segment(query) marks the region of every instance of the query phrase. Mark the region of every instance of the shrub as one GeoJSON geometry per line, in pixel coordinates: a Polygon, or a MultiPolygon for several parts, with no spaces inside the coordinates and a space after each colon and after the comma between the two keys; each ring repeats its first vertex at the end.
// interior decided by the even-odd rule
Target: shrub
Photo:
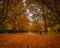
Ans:
{"type": "Polygon", "coordinates": [[[60,24],[57,24],[55,27],[56,32],[60,32],[60,24]]]}
{"type": "Polygon", "coordinates": [[[0,25],[0,33],[2,33],[6,32],[5,25],[0,25]]]}

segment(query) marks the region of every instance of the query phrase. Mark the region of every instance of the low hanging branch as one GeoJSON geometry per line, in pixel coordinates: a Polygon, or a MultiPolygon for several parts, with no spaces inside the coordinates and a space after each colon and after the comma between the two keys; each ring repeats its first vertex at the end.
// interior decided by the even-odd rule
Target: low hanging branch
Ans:
{"type": "Polygon", "coordinates": [[[47,6],[51,11],[51,13],[53,13],[55,15],[56,19],[56,21],[57,19],[59,23],[60,21],[60,1],[58,0],[54,1],[56,0],[35,0],[36,2],[41,3],[47,6]]]}

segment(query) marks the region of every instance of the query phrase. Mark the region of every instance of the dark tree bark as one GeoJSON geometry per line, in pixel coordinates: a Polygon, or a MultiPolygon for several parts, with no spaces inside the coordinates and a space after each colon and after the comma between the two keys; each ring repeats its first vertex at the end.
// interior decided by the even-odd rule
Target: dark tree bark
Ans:
{"type": "Polygon", "coordinates": [[[45,6],[43,6],[43,15],[44,21],[45,33],[47,33],[47,29],[46,18],[47,10],[45,6]]]}

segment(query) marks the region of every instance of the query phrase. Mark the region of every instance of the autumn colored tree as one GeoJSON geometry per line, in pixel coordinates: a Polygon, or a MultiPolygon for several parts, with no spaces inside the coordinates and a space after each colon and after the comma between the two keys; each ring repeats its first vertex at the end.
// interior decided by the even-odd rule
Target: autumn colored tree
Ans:
{"type": "Polygon", "coordinates": [[[0,18],[0,24],[1,24],[6,20],[8,13],[8,12],[9,0],[1,0],[0,3],[0,13],[1,11],[0,18]]]}
{"type": "Polygon", "coordinates": [[[35,0],[36,2],[41,3],[45,5],[50,9],[52,14],[54,14],[54,15],[56,19],[56,21],[57,19],[59,24],[60,18],[59,13],[60,15],[59,11],[60,13],[60,6],[59,5],[60,1],[58,0],[54,1],[56,0],[36,0],[38,1],[35,0]]]}
{"type": "Polygon", "coordinates": [[[60,15],[59,17],[60,13],[59,14],[60,10],[59,0],[56,1],[52,0],[25,0],[27,1],[21,0],[12,0],[14,1],[10,0],[0,0],[0,14],[1,12],[0,17],[0,24],[5,24],[3,25],[8,24],[12,26],[12,30],[14,30],[14,33],[17,29],[20,33],[21,30],[27,30],[25,31],[32,30],[36,30],[37,29],[40,33],[41,31],[41,30],[43,27],[43,25],[41,29],[41,26],[43,23],[44,25],[45,30],[44,30],[46,34],[47,32],[47,27],[51,27],[51,25],[55,25],[60,24],[59,20],[60,22],[60,15]],[[32,24],[30,27],[30,23],[32,23],[32,24]],[[36,24],[33,23],[34,21],[35,23],[36,24]],[[34,24],[34,25],[33,26],[33,24],[34,24]],[[36,27],[36,28],[35,29],[35,27],[36,27]],[[30,29],[29,30],[29,28],[30,28],[30,29]]]}
{"type": "Polygon", "coordinates": [[[33,32],[37,32],[36,25],[37,25],[36,22],[31,22],[33,23],[29,23],[29,31],[33,32]]]}
{"type": "Polygon", "coordinates": [[[28,21],[27,17],[22,15],[23,16],[17,17],[17,20],[16,21],[19,32],[22,30],[28,31],[29,23],[29,19],[28,21]]]}

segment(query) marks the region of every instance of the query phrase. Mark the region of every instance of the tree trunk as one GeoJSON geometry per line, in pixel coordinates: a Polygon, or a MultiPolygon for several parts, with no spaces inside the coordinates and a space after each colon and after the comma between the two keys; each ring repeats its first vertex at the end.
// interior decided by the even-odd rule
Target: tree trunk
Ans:
{"type": "Polygon", "coordinates": [[[46,21],[46,17],[47,11],[45,6],[44,5],[43,11],[43,15],[44,21],[45,33],[47,33],[47,28],[46,21]]]}

